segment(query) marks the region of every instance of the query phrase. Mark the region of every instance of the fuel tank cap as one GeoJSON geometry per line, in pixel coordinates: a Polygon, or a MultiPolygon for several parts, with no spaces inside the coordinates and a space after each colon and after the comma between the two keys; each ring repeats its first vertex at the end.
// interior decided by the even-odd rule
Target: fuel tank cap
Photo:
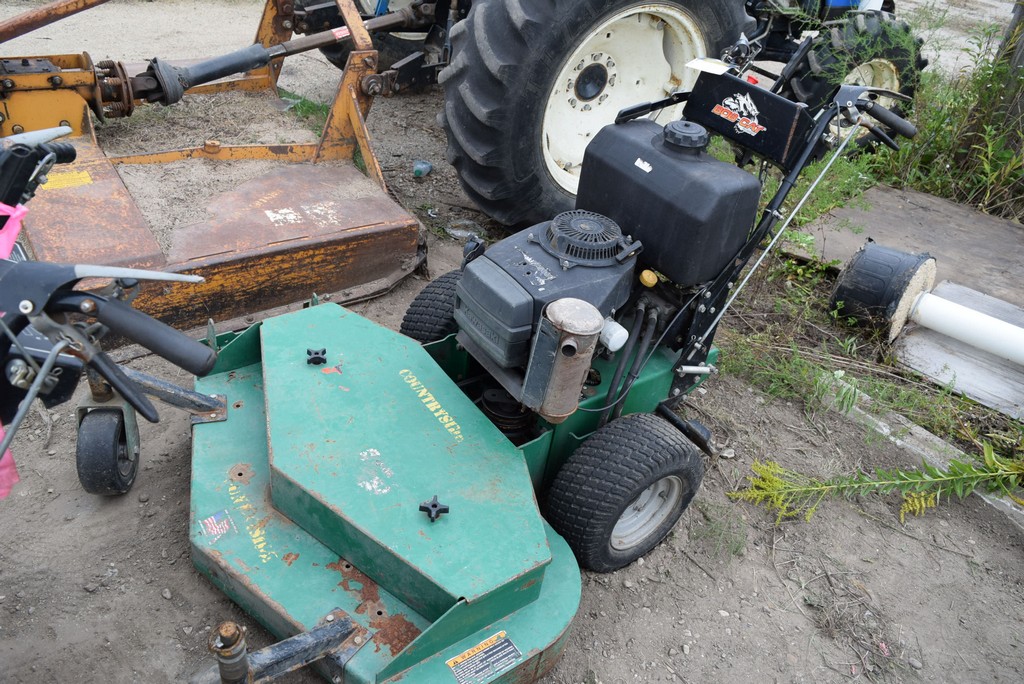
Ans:
{"type": "Polygon", "coordinates": [[[679,120],[668,123],[664,129],[664,140],[667,145],[687,149],[705,149],[709,142],[709,134],[703,126],[690,121],[679,120]]]}

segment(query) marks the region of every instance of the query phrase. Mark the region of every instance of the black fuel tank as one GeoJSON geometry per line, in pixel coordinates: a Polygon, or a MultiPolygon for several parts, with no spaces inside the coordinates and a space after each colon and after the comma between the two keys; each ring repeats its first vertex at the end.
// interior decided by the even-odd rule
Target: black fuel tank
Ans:
{"type": "Polygon", "coordinates": [[[605,126],[586,149],[575,207],[608,216],[619,225],[624,233],[643,243],[644,249],[638,259],[640,266],[653,268],[680,286],[689,286],[713,279],[722,271],[744,242],[756,218],[760,187],[757,177],[731,164],[720,161],[705,153],[708,135],[704,128],[692,122],[676,121],[664,127],[645,119],[605,126]]]}

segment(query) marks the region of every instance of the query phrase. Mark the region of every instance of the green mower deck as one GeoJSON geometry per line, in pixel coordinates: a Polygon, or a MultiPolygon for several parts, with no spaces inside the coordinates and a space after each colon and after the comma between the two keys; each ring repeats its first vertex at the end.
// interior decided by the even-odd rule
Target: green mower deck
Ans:
{"type": "Polygon", "coordinates": [[[228,419],[194,426],[191,533],[194,563],[214,584],[280,638],[313,628],[330,613],[342,613],[359,625],[358,637],[347,648],[320,662],[320,671],[337,682],[360,683],[397,681],[431,683],[532,682],[549,670],[560,656],[580,597],[580,573],[569,547],[541,518],[525,456],[499,432],[418,344],[330,303],[269,320],[238,335],[220,336],[220,356],[214,372],[197,382],[197,391],[227,396],[228,419]],[[435,497],[451,510],[433,521],[419,507],[435,497]],[[326,364],[310,364],[308,351],[326,349],[326,364]]]}

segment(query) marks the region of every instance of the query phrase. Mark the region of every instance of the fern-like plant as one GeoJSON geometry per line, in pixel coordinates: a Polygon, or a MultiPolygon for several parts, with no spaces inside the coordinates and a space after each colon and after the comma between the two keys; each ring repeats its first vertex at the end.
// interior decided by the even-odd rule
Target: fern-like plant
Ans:
{"type": "Polygon", "coordinates": [[[822,479],[807,476],[785,468],[773,461],[754,461],[747,488],[727,493],[731,498],[765,506],[777,514],[776,522],[801,517],[808,522],[825,498],[840,495],[848,498],[856,495],[900,493],[904,499],[899,513],[902,522],[907,512],[917,516],[938,504],[942,498],[953,495],[962,498],[977,490],[1004,496],[1024,506],[1024,500],[1015,492],[1024,481],[1024,461],[1007,459],[996,456],[991,445],[983,444],[984,463],[971,463],[953,460],[945,470],[925,463],[919,470],[878,469],[872,474],[860,472],[854,475],[822,479]]]}

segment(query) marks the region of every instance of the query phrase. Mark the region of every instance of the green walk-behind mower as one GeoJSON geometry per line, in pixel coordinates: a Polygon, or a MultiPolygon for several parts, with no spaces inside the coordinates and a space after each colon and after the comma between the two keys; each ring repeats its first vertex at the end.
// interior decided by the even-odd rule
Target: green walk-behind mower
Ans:
{"type": "MultiPolygon", "coordinates": [[[[661,543],[692,499],[703,477],[702,452],[714,451],[707,429],[676,414],[680,402],[715,366],[714,334],[753,254],[778,238],[783,200],[824,139],[858,125],[893,143],[864,113],[903,135],[913,127],[876,103],[879,93],[862,86],[845,86],[815,120],[804,107],[751,84],[721,62],[717,72],[702,72],[693,91],[632,108],[596,136],[586,152],[576,208],[490,246],[469,242],[461,269],[432,281],[411,304],[399,335],[333,304],[320,304],[208,340],[218,355],[210,372],[196,381],[196,393],[223,398],[222,406],[194,418],[190,533],[195,567],[283,642],[248,654],[242,628],[226,622],[213,631],[209,645],[219,661],[197,681],[261,681],[310,662],[333,683],[534,682],[550,670],[563,652],[580,597],[580,566],[604,573],[627,565],[661,543]],[[785,179],[756,222],[761,188],[758,176],[706,153],[710,129],[736,144],[739,158],[756,157],[782,169],[785,179]],[[657,108],[686,101],[685,119],[663,127],[641,117],[657,108]]],[[[139,340],[143,316],[117,319],[119,333],[139,340]]]]}

